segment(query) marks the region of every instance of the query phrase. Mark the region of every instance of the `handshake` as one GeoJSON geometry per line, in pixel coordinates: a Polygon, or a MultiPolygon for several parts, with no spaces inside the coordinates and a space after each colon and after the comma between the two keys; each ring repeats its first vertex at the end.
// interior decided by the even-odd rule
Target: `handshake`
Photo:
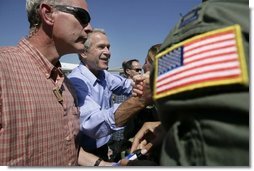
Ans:
{"type": "Polygon", "coordinates": [[[151,105],[153,102],[152,95],[152,91],[150,83],[150,73],[149,71],[142,75],[135,75],[133,78],[133,85],[132,96],[137,97],[138,97],[143,101],[145,105],[151,105]]]}

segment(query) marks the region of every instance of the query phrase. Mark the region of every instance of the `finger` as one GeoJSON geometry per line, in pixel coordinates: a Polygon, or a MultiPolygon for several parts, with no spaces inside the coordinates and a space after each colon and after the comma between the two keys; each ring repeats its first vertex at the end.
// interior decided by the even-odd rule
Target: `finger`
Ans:
{"type": "Polygon", "coordinates": [[[147,140],[144,139],[144,140],[140,142],[137,148],[138,149],[144,149],[147,144],[147,140]]]}
{"type": "Polygon", "coordinates": [[[130,160],[125,159],[121,159],[123,160],[120,160],[120,166],[127,166],[127,165],[129,161],[130,160]]]}
{"type": "Polygon", "coordinates": [[[133,81],[136,82],[141,82],[146,78],[142,75],[136,75],[133,77],[133,81]]]}
{"type": "Polygon", "coordinates": [[[139,95],[137,93],[133,92],[132,91],[132,96],[137,97],[139,95]]]}
{"type": "Polygon", "coordinates": [[[138,147],[140,143],[144,137],[144,135],[145,135],[147,131],[145,127],[142,127],[135,136],[133,140],[132,147],[131,148],[131,152],[132,152],[138,149],[138,147]]]}
{"type": "Polygon", "coordinates": [[[135,90],[132,91],[132,95],[136,97],[141,96],[143,95],[143,91],[135,89],[135,90]]]}
{"type": "Polygon", "coordinates": [[[131,152],[132,152],[138,149],[138,147],[139,147],[142,136],[136,136],[138,135],[137,133],[133,140],[133,142],[131,148],[131,152]]]}
{"type": "Polygon", "coordinates": [[[139,144],[139,140],[134,138],[131,148],[131,153],[136,150],[138,149],[139,144]]]}
{"type": "MultiPolygon", "coordinates": [[[[153,144],[150,142],[146,144],[143,149],[146,149],[144,150],[148,151],[152,148],[153,144]]],[[[142,154],[143,154],[143,153],[142,152],[142,154]]]]}

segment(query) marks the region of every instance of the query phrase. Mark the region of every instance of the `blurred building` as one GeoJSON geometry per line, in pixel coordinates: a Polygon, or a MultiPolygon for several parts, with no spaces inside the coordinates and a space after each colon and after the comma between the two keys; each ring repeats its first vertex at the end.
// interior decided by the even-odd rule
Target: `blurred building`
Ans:
{"type": "MultiPolygon", "coordinates": [[[[62,68],[62,70],[67,76],[76,66],[77,68],[78,64],[69,63],[61,62],[62,68]]],[[[109,68],[108,71],[112,73],[119,74],[123,73],[123,69],[119,67],[120,68],[109,68]]]]}

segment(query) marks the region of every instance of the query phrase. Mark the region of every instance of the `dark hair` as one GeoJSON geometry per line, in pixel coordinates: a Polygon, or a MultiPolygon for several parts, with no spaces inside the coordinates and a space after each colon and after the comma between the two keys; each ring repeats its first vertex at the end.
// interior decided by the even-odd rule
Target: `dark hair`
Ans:
{"type": "Polygon", "coordinates": [[[154,60],[155,57],[158,52],[159,52],[161,44],[156,44],[152,46],[151,46],[148,51],[146,59],[152,64],[153,64],[154,60]]]}
{"type": "Polygon", "coordinates": [[[126,70],[128,69],[132,69],[132,63],[135,62],[139,62],[139,60],[137,59],[130,59],[132,60],[125,61],[122,63],[122,67],[125,74],[127,75],[126,70]]]}

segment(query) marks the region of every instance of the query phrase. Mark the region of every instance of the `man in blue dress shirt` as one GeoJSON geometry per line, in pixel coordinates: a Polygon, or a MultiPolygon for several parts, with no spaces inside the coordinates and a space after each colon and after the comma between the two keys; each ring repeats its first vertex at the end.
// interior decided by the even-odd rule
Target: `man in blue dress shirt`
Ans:
{"type": "Polygon", "coordinates": [[[110,50],[110,44],[104,31],[100,29],[95,29],[88,35],[88,39],[85,43],[85,50],[79,57],[81,62],[79,66],[74,69],[68,76],[75,87],[78,98],[78,102],[80,109],[80,139],[82,147],[87,151],[107,160],[107,154],[108,148],[106,144],[110,138],[112,133],[117,130],[122,129],[128,120],[140,110],[146,106],[146,105],[142,99],[138,97],[132,97],[125,102],[125,104],[112,104],[111,97],[113,93],[118,95],[123,94],[129,96],[131,95],[133,81],[122,77],[118,75],[113,75],[107,71],[109,60],[111,55],[110,50]],[[118,111],[119,105],[121,107],[118,111]]]}

